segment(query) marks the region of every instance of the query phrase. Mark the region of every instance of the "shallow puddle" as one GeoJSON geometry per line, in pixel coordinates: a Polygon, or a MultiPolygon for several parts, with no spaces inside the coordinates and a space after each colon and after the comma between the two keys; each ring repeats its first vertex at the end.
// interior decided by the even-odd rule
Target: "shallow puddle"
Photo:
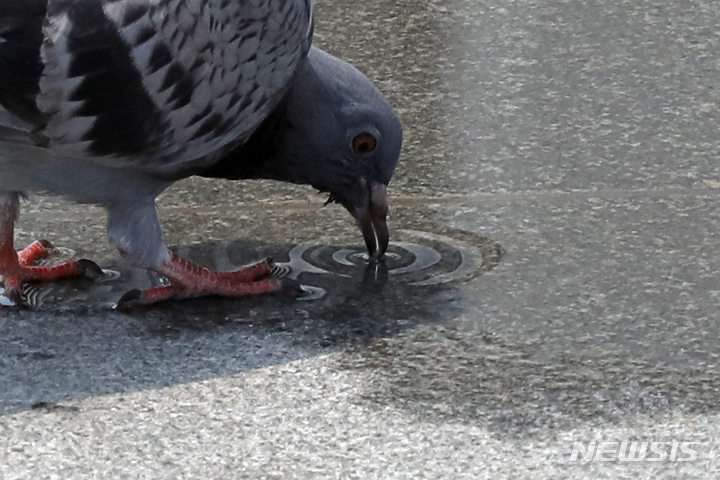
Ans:
{"type": "MultiPolygon", "coordinates": [[[[399,230],[385,257],[379,261],[368,261],[364,248],[358,245],[346,245],[337,239],[320,238],[296,245],[267,245],[243,241],[186,246],[175,249],[179,255],[215,271],[233,271],[265,257],[273,257],[277,263],[272,276],[293,278],[301,282],[305,293],[295,300],[299,302],[315,302],[330,296],[343,296],[360,284],[383,287],[388,284],[410,289],[453,284],[470,280],[492,269],[500,260],[504,252],[500,245],[488,239],[463,232],[443,234],[412,230],[399,230]]],[[[56,283],[26,285],[24,290],[27,306],[34,310],[53,311],[101,310],[114,308],[117,300],[126,291],[165,284],[167,280],[151,272],[121,264],[101,262],[106,276],[96,280],[83,279],[56,283]]],[[[41,264],[50,265],[76,257],[72,250],[58,248],[41,264]]],[[[0,298],[6,306],[9,301],[0,287],[0,298]]],[[[197,300],[186,300],[182,304],[188,304],[197,300]]]]}

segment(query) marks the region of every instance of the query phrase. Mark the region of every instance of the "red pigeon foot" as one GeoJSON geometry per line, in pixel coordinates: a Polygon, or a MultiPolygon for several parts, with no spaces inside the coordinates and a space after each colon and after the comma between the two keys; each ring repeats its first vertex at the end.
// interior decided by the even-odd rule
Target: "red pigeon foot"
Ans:
{"type": "Polygon", "coordinates": [[[150,288],[146,290],[133,290],[125,294],[118,302],[118,306],[148,305],[171,299],[181,299],[215,295],[235,298],[259,295],[289,290],[297,294],[302,291],[298,283],[290,279],[270,279],[274,262],[268,258],[258,263],[234,272],[214,272],[194,264],[172,253],[169,260],[160,266],[156,271],[169,279],[170,285],[150,288]]]}
{"type": "Polygon", "coordinates": [[[16,252],[10,241],[0,242],[0,273],[4,279],[5,296],[15,303],[22,304],[22,285],[27,282],[51,282],[80,277],[96,278],[102,275],[102,269],[93,262],[85,259],[67,262],[56,266],[49,267],[33,266],[36,262],[48,255],[48,250],[52,245],[45,240],[35,242],[20,252],[16,252]]]}

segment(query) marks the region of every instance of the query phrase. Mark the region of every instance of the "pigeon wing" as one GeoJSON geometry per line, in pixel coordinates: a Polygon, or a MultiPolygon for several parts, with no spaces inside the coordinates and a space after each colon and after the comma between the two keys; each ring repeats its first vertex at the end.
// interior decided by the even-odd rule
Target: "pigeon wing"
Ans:
{"type": "Polygon", "coordinates": [[[214,160],[213,154],[227,146],[243,143],[278,103],[310,47],[312,34],[312,8],[310,0],[49,0],[42,29],[44,40],[40,51],[43,68],[36,99],[37,109],[46,122],[34,135],[57,155],[90,158],[108,165],[169,173],[200,166],[214,160]]]}

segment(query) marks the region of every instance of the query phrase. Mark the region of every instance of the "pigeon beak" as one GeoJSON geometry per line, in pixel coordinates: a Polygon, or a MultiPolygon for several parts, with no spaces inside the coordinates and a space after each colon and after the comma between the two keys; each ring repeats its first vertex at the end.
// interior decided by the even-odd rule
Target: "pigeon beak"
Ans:
{"type": "Polygon", "coordinates": [[[366,207],[356,210],[356,220],[362,232],[369,254],[372,259],[377,259],[382,257],[386,252],[389,242],[389,232],[386,221],[388,210],[387,186],[379,183],[372,184],[369,192],[370,197],[366,207]]]}

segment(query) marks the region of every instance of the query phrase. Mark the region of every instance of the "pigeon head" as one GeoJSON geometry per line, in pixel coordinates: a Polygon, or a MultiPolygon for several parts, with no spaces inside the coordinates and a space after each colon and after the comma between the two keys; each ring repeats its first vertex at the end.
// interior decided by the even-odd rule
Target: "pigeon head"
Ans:
{"type": "Polygon", "coordinates": [[[243,146],[238,148],[204,175],[231,178],[267,178],[310,185],[330,195],[328,202],[338,202],[352,214],[361,230],[371,257],[378,258],[384,254],[390,241],[386,219],[388,208],[387,188],[399,158],[402,142],[402,128],[398,119],[384,97],[370,80],[352,66],[316,48],[312,48],[280,105],[243,146]]]}
{"type": "Polygon", "coordinates": [[[386,220],[388,208],[387,189],[399,157],[402,141],[402,129],[399,121],[385,98],[370,80],[349,64],[317,49],[312,49],[290,90],[286,107],[286,118],[289,123],[281,163],[294,166],[295,179],[330,194],[329,201],[340,203],[352,214],[362,231],[370,255],[378,257],[383,255],[388,245],[389,235],[386,220]]]}

